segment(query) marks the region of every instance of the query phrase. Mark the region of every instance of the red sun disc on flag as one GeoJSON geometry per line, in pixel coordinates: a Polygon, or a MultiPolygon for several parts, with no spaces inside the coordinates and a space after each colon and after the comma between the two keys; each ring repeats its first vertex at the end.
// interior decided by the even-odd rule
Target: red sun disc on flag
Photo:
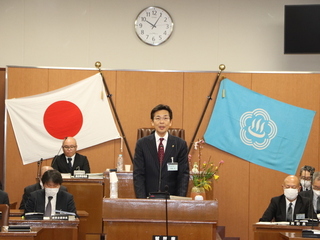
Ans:
{"type": "Polygon", "coordinates": [[[50,105],[46,110],[44,114],[43,120],[45,128],[49,134],[55,138],[59,139],[63,139],[68,136],[75,136],[80,130],[83,124],[83,116],[80,109],[74,103],[67,101],[59,101],[50,105]]]}

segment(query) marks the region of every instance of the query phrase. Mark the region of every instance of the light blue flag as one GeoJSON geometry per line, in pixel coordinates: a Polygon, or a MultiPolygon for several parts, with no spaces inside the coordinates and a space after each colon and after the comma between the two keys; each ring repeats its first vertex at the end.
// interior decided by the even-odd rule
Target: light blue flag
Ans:
{"type": "Polygon", "coordinates": [[[224,79],[221,83],[215,106],[208,126],[204,136],[205,142],[224,151],[255,164],[289,174],[295,174],[303,154],[310,131],[315,113],[314,111],[301,108],[278,101],[255,92],[233,82],[228,79],[224,79]]]}

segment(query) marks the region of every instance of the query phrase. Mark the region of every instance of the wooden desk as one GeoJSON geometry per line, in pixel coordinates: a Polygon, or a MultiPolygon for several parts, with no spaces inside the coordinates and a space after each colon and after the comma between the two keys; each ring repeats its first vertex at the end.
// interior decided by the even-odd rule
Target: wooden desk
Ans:
{"type": "MultiPolygon", "coordinates": [[[[77,214],[79,217],[79,223],[78,232],[79,240],[86,240],[87,228],[87,222],[89,214],[85,211],[79,210],[77,210],[77,214]]],[[[22,216],[24,212],[23,210],[17,209],[10,209],[10,217],[18,217],[18,218],[22,216]]]]}
{"type": "Polygon", "coordinates": [[[68,191],[74,196],[74,200],[77,208],[86,211],[89,215],[87,219],[86,230],[87,234],[96,235],[96,239],[100,239],[100,235],[102,234],[102,200],[104,196],[104,179],[63,179],[63,185],[67,187],[68,191]]]}
{"type": "Polygon", "coordinates": [[[2,227],[0,234],[0,239],[11,240],[41,240],[41,238],[42,228],[32,228],[30,232],[8,232],[8,230],[6,228],[2,227]]]}
{"type": "Polygon", "coordinates": [[[310,238],[306,238],[302,237],[302,233],[300,232],[301,233],[293,232],[283,232],[285,233],[280,233],[281,239],[286,240],[310,240],[310,238]]]}
{"type": "Polygon", "coordinates": [[[23,219],[20,217],[10,217],[9,220],[9,225],[30,225],[33,229],[34,227],[38,228],[42,228],[41,235],[41,239],[50,240],[78,240],[78,232],[79,220],[77,219],[73,221],[41,220],[27,220],[23,219]]]}
{"type": "MultiPolygon", "coordinates": [[[[312,227],[310,226],[300,226],[282,225],[278,225],[258,224],[253,224],[254,238],[254,240],[280,240],[287,239],[282,236],[281,233],[294,233],[298,234],[293,236],[298,236],[299,233],[302,233],[302,229],[309,229],[312,227]]],[[[313,227],[316,229],[320,229],[319,227],[313,227]]]]}
{"type": "MultiPolygon", "coordinates": [[[[135,236],[136,239],[143,240],[151,240],[153,235],[166,235],[166,209],[165,200],[161,199],[117,199],[103,198],[103,226],[104,232],[107,236],[108,240],[126,239],[130,236],[135,236]]],[[[182,200],[167,200],[168,218],[168,231],[169,235],[177,236],[181,239],[196,240],[216,240],[216,230],[218,215],[218,205],[217,201],[204,201],[182,200]]]]}

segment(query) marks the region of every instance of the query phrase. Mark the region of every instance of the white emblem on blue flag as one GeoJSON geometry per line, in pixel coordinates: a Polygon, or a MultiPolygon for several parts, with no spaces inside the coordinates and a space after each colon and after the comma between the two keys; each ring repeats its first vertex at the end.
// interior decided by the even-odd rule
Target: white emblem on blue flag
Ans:
{"type": "Polygon", "coordinates": [[[249,111],[244,113],[240,118],[240,137],[241,141],[245,144],[253,147],[258,150],[262,150],[267,148],[270,144],[272,139],[277,135],[277,126],[275,122],[271,119],[269,113],[263,109],[259,108],[251,112],[249,111]]]}

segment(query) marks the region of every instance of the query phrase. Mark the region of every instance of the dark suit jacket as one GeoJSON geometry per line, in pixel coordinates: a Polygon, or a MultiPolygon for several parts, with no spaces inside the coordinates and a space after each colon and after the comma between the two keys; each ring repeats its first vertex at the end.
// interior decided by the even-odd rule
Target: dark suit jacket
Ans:
{"type": "MultiPolygon", "coordinates": [[[[73,175],[73,171],[76,170],[85,170],[86,173],[90,173],[90,169],[89,162],[86,156],[81,155],[77,153],[76,153],[72,170],[71,174],[73,175]]],[[[68,164],[66,160],[65,154],[62,154],[58,156],[54,158],[54,159],[51,166],[55,169],[57,170],[61,173],[70,173],[69,167],[68,164]]]]}
{"type": "Polygon", "coordinates": [[[168,136],[163,163],[160,170],[160,166],[157,153],[157,147],[154,133],[142,138],[137,141],[133,163],[133,176],[135,193],[137,198],[146,198],[150,192],[158,192],[159,188],[159,183],[161,180],[160,187],[160,191],[165,192],[165,186],[168,186],[168,191],[171,195],[186,196],[188,188],[189,178],[189,171],[188,154],[186,142],[180,138],[169,134],[168,136]],[[167,171],[167,163],[171,162],[173,156],[174,162],[178,162],[178,171],[167,171]],[[160,172],[161,170],[161,179],[160,176],[160,172]]]}
{"type": "MultiPolygon", "coordinates": [[[[23,194],[19,209],[25,209],[25,204],[30,196],[31,193],[37,190],[40,190],[41,188],[41,187],[40,183],[35,183],[37,184],[30,185],[24,188],[24,194],[23,194]]],[[[61,185],[60,188],[60,190],[65,191],[67,191],[67,188],[66,187],[61,185]]]]}
{"type": "Polygon", "coordinates": [[[0,204],[8,204],[9,206],[9,198],[7,193],[1,190],[0,191],[0,204]]]}
{"type": "Polygon", "coordinates": [[[314,210],[313,203],[313,196],[314,198],[313,193],[314,195],[313,190],[310,190],[306,191],[302,191],[298,194],[301,196],[305,198],[308,198],[309,200],[309,214],[308,216],[313,219],[316,219],[317,218],[317,214],[314,210]]]}
{"type": "MultiPolygon", "coordinates": [[[[259,221],[262,221],[269,222],[273,220],[277,222],[282,221],[286,221],[286,202],[285,197],[282,193],[282,195],[275,197],[272,198],[270,203],[268,207],[259,221]]],[[[308,217],[309,204],[309,200],[308,198],[304,198],[299,195],[298,196],[295,205],[293,217],[296,219],[296,214],[304,213],[306,218],[308,217]]]]}
{"type": "MultiPolygon", "coordinates": [[[[44,213],[45,209],[45,191],[46,190],[43,189],[32,192],[25,205],[25,213],[30,212],[39,212],[44,213]]],[[[73,195],[65,191],[63,191],[59,190],[57,194],[56,206],[56,210],[59,210],[76,213],[76,209],[73,197],[73,195]]]]}

